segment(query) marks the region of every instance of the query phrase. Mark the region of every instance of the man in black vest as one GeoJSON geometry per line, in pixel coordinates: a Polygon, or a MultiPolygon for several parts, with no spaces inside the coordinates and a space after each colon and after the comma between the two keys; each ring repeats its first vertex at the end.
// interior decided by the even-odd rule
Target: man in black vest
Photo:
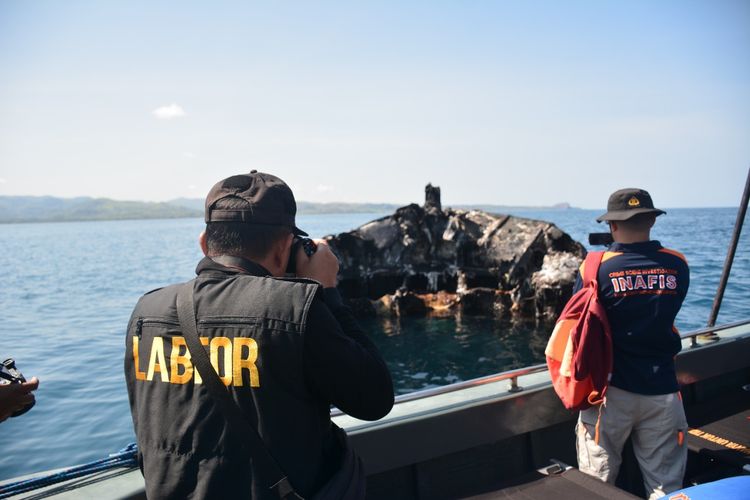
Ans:
{"type": "MultiPolygon", "coordinates": [[[[323,240],[311,255],[292,244],[296,236],[307,236],[295,224],[296,204],[291,190],[280,178],[253,170],[250,174],[232,176],[216,184],[206,197],[206,231],[200,235],[200,245],[206,257],[199,262],[192,285],[199,338],[214,368],[244,416],[249,433],[254,427],[296,492],[307,498],[320,490],[339,469],[346,441],[330,419],[330,404],[359,419],[375,420],[388,414],[394,399],[391,376],[380,354],[355,321],[335,288],[339,262],[323,240]],[[283,279],[293,251],[297,277],[307,279],[283,279]]],[[[125,375],[148,498],[274,498],[257,456],[230,423],[194,365],[177,312],[177,295],[184,287],[173,285],[147,293],[138,302],[127,329],[125,375]]]]}

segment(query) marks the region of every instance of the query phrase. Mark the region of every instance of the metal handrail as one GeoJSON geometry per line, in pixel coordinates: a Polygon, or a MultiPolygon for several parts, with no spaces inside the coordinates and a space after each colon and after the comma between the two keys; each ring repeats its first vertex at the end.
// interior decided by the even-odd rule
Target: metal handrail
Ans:
{"type": "Polygon", "coordinates": [[[691,339],[691,347],[697,347],[697,337],[703,335],[715,334],[717,332],[737,327],[750,323],[750,318],[741,320],[731,323],[724,324],[719,326],[713,326],[707,327],[684,334],[680,335],[681,339],[691,339]]]}
{"type": "MultiPolygon", "coordinates": [[[[513,393],[524,390],[518,383],[519,377],[547,371],[547,364],[540,364],[507,371],[491,375],[443,386],[421,390],[397,396],[394,401],[397,404],[452,392],[468,388],[475,387],[505,380],[510,380],[508,392],[513,393]]],[[[730,329],[750,323],[750,318],[718,326],[705,328],[680,335],[681,339],[691,339],[694,346],[698,336],[730,329]]],[[[343,415],[342,411],[337,408],[332,408],[331,416],[343,415]]]]}
{"type": "Polygon", "coordinates": [[[401,403],[463,389],[474,387],[505,380],[510,380],[509,392],[517,392],[523,389],[518,384],[518,377],[542,372],[547,370],[547,364],[539,364],[527,367],[516,369],[495,374],[466,381],[459,382],[445,386],[435,387],[397,396],[395,399],[396,403],[401,403]]]}
{"type": "MultiPolygon", "coordinates": [[[[527,367],[506,371],[491,375],[438,387],[430,388],[396,396],[395,400],[395,404],[421,399],[433,396],[505,380],[510,380],[508,391],[512,393],[520,391],[524,389],[518,385],[518,377],[547,371],[547,364],[539,364],[527,367]]],[[[336,407],[331,410],[331,417],[345,414],[336,407]]]]}

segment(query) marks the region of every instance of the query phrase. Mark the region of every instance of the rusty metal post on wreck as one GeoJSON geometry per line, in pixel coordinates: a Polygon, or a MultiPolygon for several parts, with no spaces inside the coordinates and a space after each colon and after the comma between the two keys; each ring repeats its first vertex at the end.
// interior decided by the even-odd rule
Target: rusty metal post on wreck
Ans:
{"type": "MultiPolygon", "coordinates": [[[[707,327],[714,327],[716,321],[728,280],[742,228],[747,210],[749,199],[750,201],[750,169],[748,169],[748,174],[744,191],[737,215],[736,221],[731,242],[727,254],[722,274],[707,325],[707,327]]],[[[693,337],[693,345],[695,345],[695,337],[693,337]]]]}

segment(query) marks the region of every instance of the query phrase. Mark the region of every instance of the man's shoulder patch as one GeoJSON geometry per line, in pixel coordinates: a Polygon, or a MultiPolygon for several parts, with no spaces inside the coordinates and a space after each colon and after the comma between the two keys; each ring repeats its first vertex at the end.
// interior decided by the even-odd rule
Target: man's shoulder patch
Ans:
{"type": "Polygon", "coordinates": [[[679,258],[687,264],[687,260],[685,256],[681,253],[675,250],[670,249],[666,248],[663,248],[659,249],[659,252],[666,253],[672,255],[673,255],[679,258]]]}
{"type": "Polygon", "coordinates": [[[623,254],[621,253],[623,252],[615,252],[607,251],[603,254],[602,261],[603,262],[623,254]]]}

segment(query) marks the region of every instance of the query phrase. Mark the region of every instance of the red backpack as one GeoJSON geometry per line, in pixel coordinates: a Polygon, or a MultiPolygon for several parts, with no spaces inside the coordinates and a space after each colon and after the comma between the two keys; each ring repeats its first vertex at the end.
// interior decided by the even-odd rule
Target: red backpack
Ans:
{"type": "Polygon", "coordinates": [[[583,267],[583,287],[570,298],[557,321],[545,351],[546,358],[554,389],[566,408],[572,410],[581,410],[603,403],[612,369],[612,347],[611,332],[605,310],[599,300],[597,276],[604,252],[589,252],[583,267]]]}

